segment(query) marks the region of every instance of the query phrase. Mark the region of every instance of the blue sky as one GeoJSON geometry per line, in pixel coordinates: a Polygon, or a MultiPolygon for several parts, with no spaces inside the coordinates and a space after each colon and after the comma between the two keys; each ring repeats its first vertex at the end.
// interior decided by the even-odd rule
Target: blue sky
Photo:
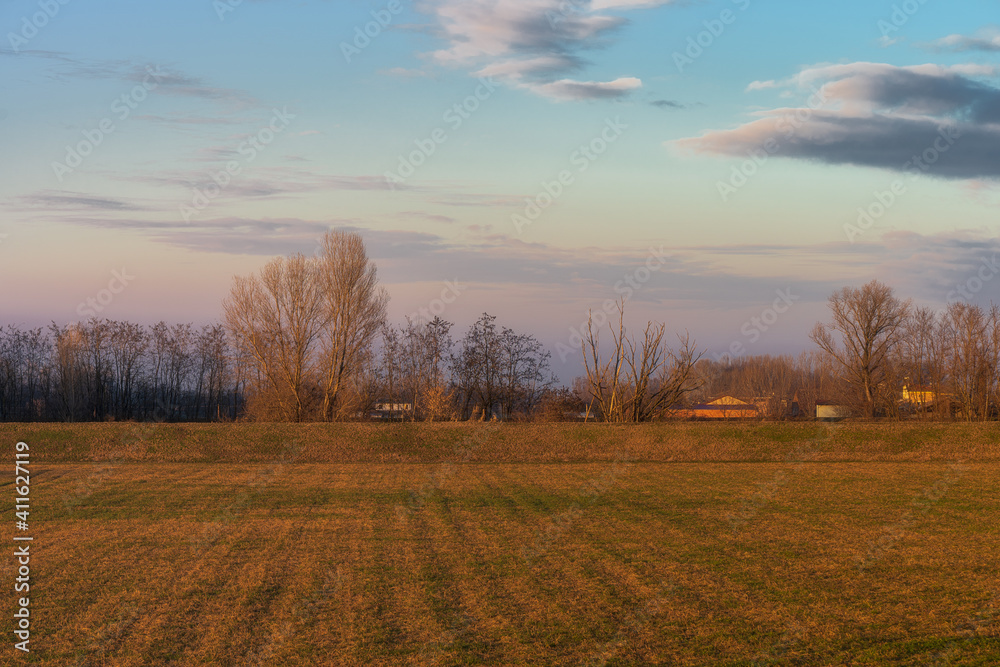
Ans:
{"type": "MultiPolygon", "coordinates": [[[[577,371],[570,330],[632,283],[629,320],[656,319],[691,333],[714,354],[740,342],[747,353],[800,352],[832,289],[878,277],[923,304],[943,305],[994,256],[1000,163],[1000,36],[994,2],[875,2],[808,3],[747,1],[561,0],[271,1],[147,3],[15,0],[0,7],[0,139],[4,148],[0,228],[0,311],[3,321],[26,325],[78,320],[80,304],[106,287],[117,270],[135,278],[100,313],[111,318],[205,322],[217,318],[233,275],[254,270],[275,254],[313,251],[316,238],[331,226],[362,232],[391,294],[394,320],[432,305],[451,280],[461,286],[441,314],[463,328],[484,310],[538,336],[555,354],[564,381],[577,371]],[[777,291],[790,289],[796,300],[766,331],[751,321],[772,307],[777,291]],[[375,17],[386,23],[364,48],[344,49],[375,17]],[[421,163],[403,183],[386,184],[402,160],[421,163]],[[903,168],[908,157],[933,149],[927,169],[903,168]],[[81,145],[90,153],[69,169],[67,148],[81,145]],[[934,143],[942,127],[956,134],[951,143],[934,143]],[[875,213],[866,229],[858,226],[859,209],[875,213]],[[650,273],[641,271],[652,256],[667,255],[650,273]],[[203,200],[213,177],[226,183],[203,200]],[[411,161],[420,145],[435,147],[411,161]]],[[[965,298],[984,303],[995,298],[1000,281],[989,278],[965,298]]]]}

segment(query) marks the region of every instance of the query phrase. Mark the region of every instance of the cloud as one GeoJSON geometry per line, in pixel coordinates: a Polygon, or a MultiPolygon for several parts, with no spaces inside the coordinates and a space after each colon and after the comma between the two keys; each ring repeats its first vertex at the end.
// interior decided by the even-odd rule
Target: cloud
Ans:
{"type": "Polygon", "coordinates": [[[65,191],[43,190],[37,193],[16,197],[16,201],[32,209],[42,208],[66,210],[66,209],[91,211],[95,210],[106,211],[135,211],[144,210],[144,208],[122,200],[65,191]]]}
{"type": "Polygon", "coordinates": [[[672,143],[682,149],[699,153],[745,157],[748,151],[758,151],[769,142],[778,149],[769,151],[779,157],[809,160],[827,164],[867,166],[902,171],[912,167],[914,158],[934,148],[938,158],[927,171],[928,175],[952,179],[1000,178],[1000,90],[988,81],[997,74],[996,68],[980,65],[959,65],[948,67],[931,64],[907,67],[861,62],[809,68],[786,81],[751,84],[751,89],[788,88],[799,91],[814,90],[809,107],[771,109],[754,114],[759,118],[734,129],[711,131],[699,137],[683,139],[672,143]]]}
{"type": "Polygon", "coordinates": [[[992,26],[982,30],[971,36],[953,34],[925,45],[929,49],[935,51],[962,52],[978,51],[989,52],[1000,52],[1000,28],[992,26]]]}
{"type": "Polygon", "coordinates": [[[651,105],[662,109],[682,109],[686,107],[683,104],[670,100],[661,99],[650,102],[651,105]]]}
{"type": "Polygon", "coordinates": [[[659,7],[676,1],[674,0],[592,0],[591,5],[591,9],[595,11],[606,10],[626,10],[659,7]]]}
{"type": "Polygon", "coordinates": [[[630,77],[623,77],[610,82],[578,81],[565,79],[543,84],[526,84],[522,86],[543,96],[558,100],[579,100],[612,99],[619,98],[632,91],[641,88],[642,84],[638,78],[630,77]]]}
{"type": "Polygon", "coordinates": [[[194,77],[172,69],[159,66],[136,66],[126,72],[124,77],[126,81],[137,83],[148,81],[156,84],[156,93],[167,95],[195,98],[227,104],[233,107],[245,109],[256,106],[260,103],[248,92],[237,89],[215,86],[198,77],[194,77]],[[151,72],[156,76],[150,79],[151,72]]]}
{"type": "Polygon", "coordinates": [[[437,64],[476,68],[476,75],[500,78],[511,85],[554,100],[620,99],[642,86],[638,78],[626,76],[607,81],[582,81],[567,77],[588,65],[580,53],[606,45],[611,34],[628,22],[624,18],[603,13],[606,9],[621,11],[655,7],[670,4],[669,0],[515,0],[424,0],[420,7],[438,20],[437,36],[448,42],[448,46],[431,53],[431,57],[437,64]]]}
{"type": "MultiPolygon", "coordinates": [[[[270,256],[298,252],[313,254],[323,233],[334,227],[361,233],[386,283],[408,284],[454,278],[490,289],[536,289],[551,293],[552,298],[593,306],[616,296],[614,286],[644,263],[651,253],[647,247],[566,248],[535,242],[527,242],[483,229],[469,241],[427,232],[393,229],[370,229],[356,219],[305,220],[297,218],[268,218],[220,217],[190,225],[149,220],[78,216],[65,222],[91,227],[141,233],[160,243],[193,251],[238,255],[270,256]]],[[[845,285],[856,285],[875,276],[893,286],[901,294],[925,303],[942,305],[986,263],[997,264],[1000,242],[990,231],[959,230],[934,234],[892,231],[854,245],[846,241],[809,244],[730,244],[668,247],[669,258],[654,280],[635,293],[634,300],[661,311],[665,305],[697,309],[741,308],[773,297],[774,289],[789,287],[806,302],[822,305],[833,291],[845,285]]],[[[995,299],[1000,284],[990,284],[976,296],[981,300],[995,299]]]]}
{"type": "Polygon", "coordinates": [[[418,219],[447,224],[452,224],[458,221],[456,218],[449,216],[429,213],[424,211],[402,211],[396,214],[398,216],[404,218],[418,219]]]}
{"type": "Polygon", "coordinates": [[[63,52],[39,50],[26,50],[16,53],[0,48],[0,55],[49,61],[52,65],[48,75],[57,80],[92,79],[104,79],[119,80],[129,84],[156,83],[155,94],[204,100],[223,105],[228,109],[247,109],[260,106],[260,102],[245,90],[216,86],[199,77],[192,76],[171,67],[154,63],[140,63],[126,59],[108,60],[81,58],[63,52]],[[155,74],[155,78],[150,77],[151,72],[155,74]]]}
{"type": "MultiPolygon", "coordinates": [[[[230,182],[219,195],[219,199],[233,199],[271,197],[306,193],[340,191],[385,191],[390,189],[383,176],[373,175],[342,175],[328,174],[297,167],[285,166],[281,167],[257,167],[251,172],[245,172],[230,182]]],[[[206,189],[214,183],[211,172],[206,171],[165,170],[157,172],[138,174],[108,174],[112,179],[183,190],[189,198],[192,188],[206,189]]],[[[225,161],[228,156],[224,149],[207,148],[201,159],[205,161],[225,161]]],[[[396,189],[410,190],[416,187],[408,185],[402,186],[397,184],[396,189]]]]}

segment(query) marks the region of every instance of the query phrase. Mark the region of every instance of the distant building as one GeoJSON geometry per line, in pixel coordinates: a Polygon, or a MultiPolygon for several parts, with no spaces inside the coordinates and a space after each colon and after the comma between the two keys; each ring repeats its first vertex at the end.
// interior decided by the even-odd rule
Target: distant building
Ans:
{"type": "Polygon", "coordinates": [[[816,406],[816,419],[822,421],[838,421],[847,418],[850,414],[849,407],[824,401],[817,401],[816,406]]]}
{"type": "Polygon", "coordinates": [[[376,402],[374,410],[369,417],[380,420],[391,420],[408,418],[413,413],[413,407],[412,403],[400,403],[376,402]]]}
{"type": "Polygon", "coordinates": [[[924,406],[933,404],[936,399],[936,393],[926,388],[918,387],[910,387],[904,384],[902,392],[902,398],[904,402],[908,402],[918,406],[924,406]]]}
{"type": "Polygon", "coordinates": [[[725,396],[708,403],[696,405],[679,412],[678,416],[694,419],[733,420],[759,419],[761,414],[759,408],[755,405],[730,396],[725,396]]]}

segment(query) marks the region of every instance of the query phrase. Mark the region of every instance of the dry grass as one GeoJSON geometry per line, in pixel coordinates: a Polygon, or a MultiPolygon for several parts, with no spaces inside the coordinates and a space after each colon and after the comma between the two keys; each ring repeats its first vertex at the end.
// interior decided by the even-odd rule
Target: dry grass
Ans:
{"type": "MultiPolygon", "coordinates": [[[[33,563],[34,663],[48,665],[926,665],[943,651],[950,665],[1000,665],[999,583],[1000,462],[970,463],[958,470],[940,462],[648,463],[619,458],[615,463],[531,464],[509,463],[181,463],[39,464],[33,478],[36,559],[33,563]],[[886,533],[893,536],[864,570],[857,566],[886,533]]],[[[0,633],[11,638],[12,594],[4,595],[0,633]]],[[[542,430],[520,451],[542,457],[542,430]]],[[[587,455],[613,456],[621,448],[593,446],[587,455]]],[[[501,429],[509,441],[531,429],[501,429]]],[[[348,445],[346,435],[334,443],[341,453],[348,445]]]]}
{"type": "Polygon", "coordinates": [[[477,423],[391,424],[175,424],[148,425],[127,423],[89,424],[0,424],[0,441],[30,441],[36,460],[51,462],[106,461],[169,462],[265,462],[274,460],[293,447],[296,461],[306,463],[424,463],[456,460],[456,448],[475,450],[462,460],[513,463],[578,463],[612,461],[618,452],[627,451],[636,460],[648,462],[781,462],[807,447],[817,461],[886,461],[899,462],[960,460],[983,462],[1000,461],[1000,423],[906,423],[825,425],[814,423],[698,423],[682,422],[633,425],[567,423],[559,424],[505,424],[499,426],[477,423]]]}

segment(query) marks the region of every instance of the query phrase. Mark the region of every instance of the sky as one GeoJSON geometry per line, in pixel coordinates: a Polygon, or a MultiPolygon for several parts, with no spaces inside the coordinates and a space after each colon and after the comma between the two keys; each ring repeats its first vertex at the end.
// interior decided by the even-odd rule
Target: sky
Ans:
{"type": "Polygon", "coordinates": [[[710,356],[800,352],[811,348],[807,332],[827,314],[826,301],[833,290],[879,278],[919,305],[1000,301],[996,210],[1000,199],[1000,23],[995,2],[926,0],[819,3],[749,0],[676,1],[652,0],[178,0],[167,4],[88,0],[14,0],[0,4],[0,147],[0,323],[31,327],[98,316],[144,323],[217,321],[234,275],[251,274],[275,255],[315,252],[318,238],[331,227],[360,232],[391,296],[391,320],[431,313],[455,322],[458,335],[484,311],[497,316],[499,323],[537,336],[553,354],[553,368],[564,383],[582,372],[577,334],[591,312],[598,322],[624,297],[628,323],[664,322],[670,332],[688,332],[710,356]]]}

